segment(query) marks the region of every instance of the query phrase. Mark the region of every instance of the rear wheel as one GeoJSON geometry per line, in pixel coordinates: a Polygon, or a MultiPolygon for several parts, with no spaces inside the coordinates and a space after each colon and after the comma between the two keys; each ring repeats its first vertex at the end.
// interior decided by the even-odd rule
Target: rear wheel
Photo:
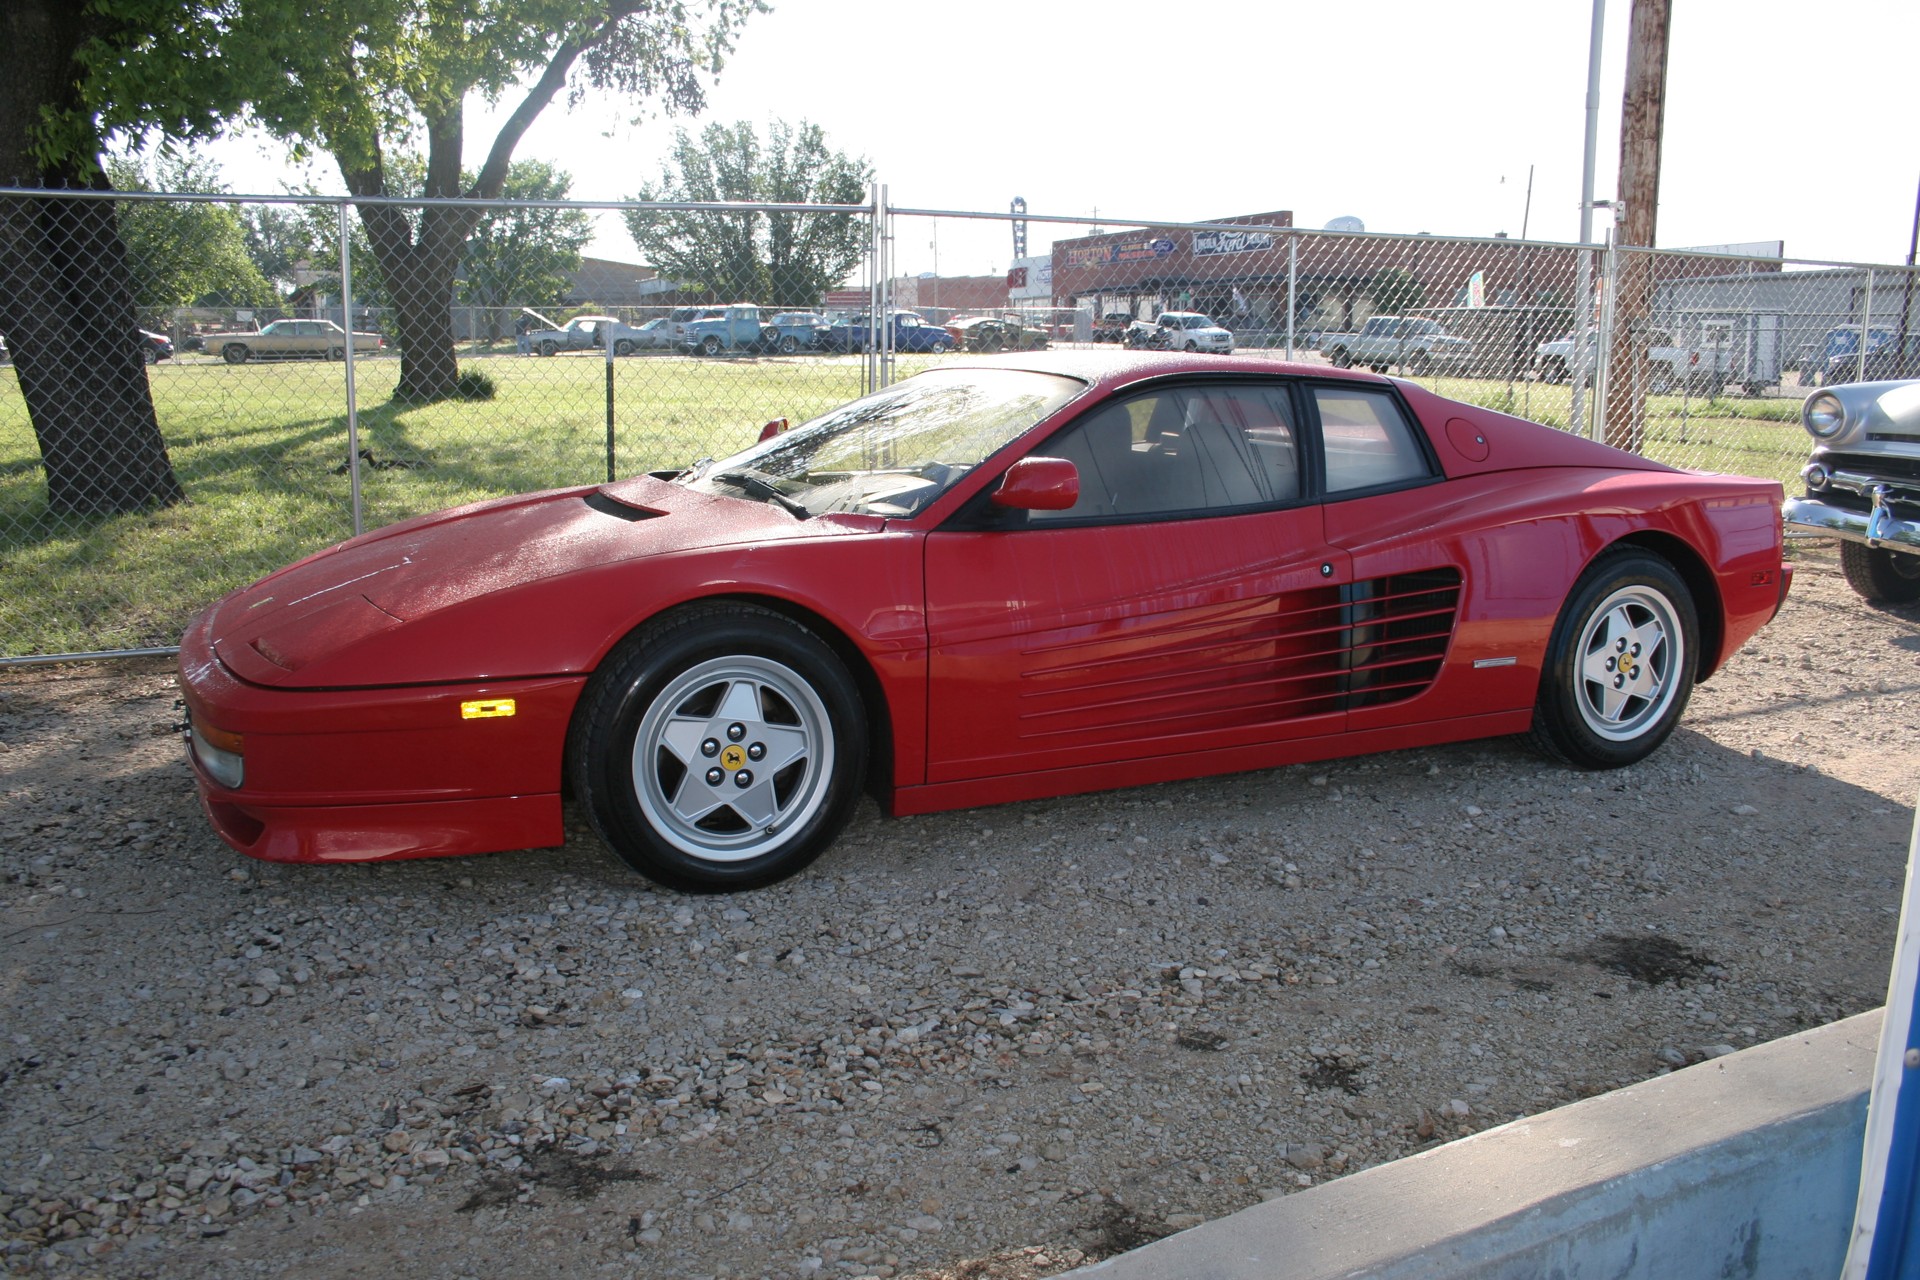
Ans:
{"type": "Polygon", "coordinates": [[[616,356],[624,357],[630,355],[635,349],[633,342],[625,339],[615,341],[614,352],[616,356]]]}
{"type": "Polygon", "coordinates": [[[1920,601],[1920,555],[1899,553],[1844,540],[1840,545],[1842,570],[1849,586],[1864,599],[1875,603],[1908,604],[1920,601]]]}
{"type": "Polygon", "coordinates": [[[1330,363],[1335,367],[1343,369],[1351,367],[1353,363],[1351,356],[1344,347],[1336,347],[1328,354],[1330,363]]]}
{"type": "Polygon", "coordinates": [[[222,352],[223,359],[230,364],[238,364],[246,362],[250,355],[250,350],[246,345],[239,343],[231,343],[223,347],[222,352]]]}
{"type": "Polygon", "coordinates": [[[1690,591],[1669,563],[1647,552],[1629,548],[1603,554],[1576,583],[1562,610],[1549,641],[1532,728],[1533,741],[1549,753],[1586,768],[1613,768],[1632,764],[1652,752],[1671,734],[1689,698],[1693,682],[1698,626],[1690,591]]]}
{"type": "Polygon", "coordinates": [[[858,690],[843,664],[817,635],[782,615],[747,604],[692,607],[649,624],[614,651],[587,685],[568,737],[568,773],[599,834],[627,865],[662,884],[694,893],[755,888],[795,873],[819,855],[846,824],[866,769],[866,729],[858,690]]]}

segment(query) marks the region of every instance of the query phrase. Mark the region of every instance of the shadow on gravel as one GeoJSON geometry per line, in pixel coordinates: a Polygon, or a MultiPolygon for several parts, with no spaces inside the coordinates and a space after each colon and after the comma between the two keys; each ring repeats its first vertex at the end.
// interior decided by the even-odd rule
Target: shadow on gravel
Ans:
{"type": "Polygon", "coordinates": [[[519,1203],[533,1203],[533,1195],[542,1189],[552,1189],[571,1201],[591,1200],[608,1186],[620,1183],[654,1181],[659,1177],[655,1172],[611,1167],[563,1149],[551,1149],[527,1158],[517,1170],[492,1170],[482,1175],[479,1184],[457,1208],[457,1212],[473,1212],[487,1208],[503,1208],[519,1203]]]}
{"type": "Polygon", "coordinates": [[[1700,976],[1713,962],[1707,957],[1670,938],[1656,935],[1638,936],[1609,935],[1599,939],[1590,947],[1569,957],[1652,986],[1683,982],[1700,976]]]}

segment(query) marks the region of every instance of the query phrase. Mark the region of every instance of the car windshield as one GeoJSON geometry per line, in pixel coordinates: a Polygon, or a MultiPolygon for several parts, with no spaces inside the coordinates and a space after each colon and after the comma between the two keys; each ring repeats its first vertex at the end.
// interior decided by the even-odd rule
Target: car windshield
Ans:
{"type": "Polygon", "coordinates": [[[724,460],[697,466],[678,481],[699,491],[766,500],[814,515],[839,512],[901,518],[924,509],[969,471],[1083,390],[1083,383],[1061,376],[1030,371],[981,369],[931,371],[840,408],[724,460]]]}
{"type": "Polygon", "coordinates": [[[1190,329],[1207,328],[1213,326],[1211,321],[1206,315],[1191,314],[1180,317],[1180,327],[1190,329]]]}

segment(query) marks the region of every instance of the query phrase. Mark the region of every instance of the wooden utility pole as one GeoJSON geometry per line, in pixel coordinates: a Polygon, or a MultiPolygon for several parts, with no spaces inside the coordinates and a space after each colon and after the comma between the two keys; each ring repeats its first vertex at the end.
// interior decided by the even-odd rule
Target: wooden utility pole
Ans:
{"type": "MultiPolygon", "coordinates": [[[[1650,250],[1655,243],[1670,20],[1670,0],[1632,0],[1622,117],[1618,190],[1618,245],[1650,250]]],[[[1614,291],[1614,332],[1608,371],[1606,433],[1607,443],[1634,450],[1643,442],[1652,273],[1650,253],[1629,251],[1614,255],[1619,269],[1609,285],[1614,291]]]]}

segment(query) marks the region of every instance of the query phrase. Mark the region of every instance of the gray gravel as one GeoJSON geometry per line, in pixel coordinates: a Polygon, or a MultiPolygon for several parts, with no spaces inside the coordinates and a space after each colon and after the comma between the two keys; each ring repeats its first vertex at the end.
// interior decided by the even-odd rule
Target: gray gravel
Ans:
{"type": "Polygon", "coordinates": [[[1038,1276],[1479,1129],[1872,1007],[1882,1001],[1912,809],[1911,736],[1920,677],[1920,614],[1870,610],[1845,591],[1830,551],[1806,551],[1789,609],[1732,667],[1699,691],[1682,733],[1648,764],[1606,775],[1552,767],[1516,741],[1482,743],[900,821],[864,811],[843,841],[801,879],[729,899],[659,893],[623,870],[577,822],[565,849],[471,859],[305,869],[246,862],[206,830],[173,732],[175,692],[165,666],[83,666],[0,675],[0,1257],[12,1270],[180,1277],[261,1275],[1038,1276]]]}

